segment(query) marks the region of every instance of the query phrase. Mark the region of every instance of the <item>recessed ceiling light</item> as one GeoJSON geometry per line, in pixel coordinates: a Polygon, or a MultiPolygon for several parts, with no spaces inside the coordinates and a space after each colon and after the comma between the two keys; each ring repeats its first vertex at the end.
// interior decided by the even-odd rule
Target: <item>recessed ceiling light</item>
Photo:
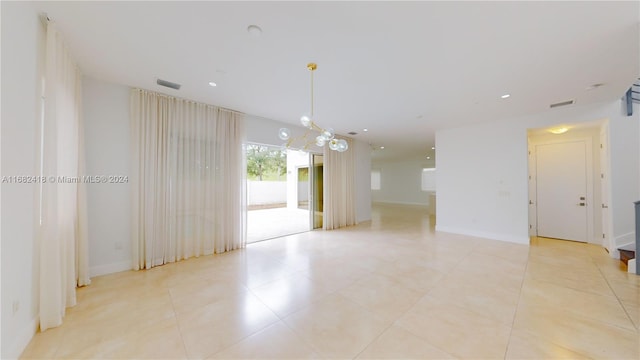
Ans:
{"type": "Polygon", "coordinates": [[[380,149],[385,149],[385,147],[383,146],[381,146],[380,149]]]}
{"type": "Polygon", "coordinates": [[[255,25],[249,25],[247,28],[247,30],[250,36],[254,38],[258,38],[261,36],[262,32],[262,30],[259,26],[255,25]]]}
{"type": "Polygon", "coordinates": [[[431,157],[429,156],[427,156],[427,159],[431,159],[431,157]]]}
{"type": "Polygon", "coordinates": [[[216,87],[218,85],[214,82],[209,82],[208,84],[213,87],[216,87]]]}
{"type": "Polygon", "coordinates": [[[362,130],[365,132],[368,132],[368,129],[366,128],[362,130]]]}
{"type": "Polygon", "coordinates": [[[505,94],[500,97],[503,99],[505,99],[510,97],[510,94],[505,94]]]}
{"type": "Polygon", "coordinates": [[[552,133],[555,134],[561,134],[566,133],[569,129],[566,127],[559,127],[557,128],[553,128],[548,131],[552,133]]]}
{"type": "Polygon", "coordinates": [[[433,147],[430,149],[435,150],[435,147],[433,147]]]}

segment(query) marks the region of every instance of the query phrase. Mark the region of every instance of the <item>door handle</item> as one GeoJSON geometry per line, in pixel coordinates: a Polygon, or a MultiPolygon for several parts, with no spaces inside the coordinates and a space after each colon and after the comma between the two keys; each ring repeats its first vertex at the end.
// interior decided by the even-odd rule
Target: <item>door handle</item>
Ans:
{"type": "Polygon", "coordinates": [[[609,208],[608,207],[607,205],[603,204],[602,203],[602,208],[605,209],[609,208]]]}

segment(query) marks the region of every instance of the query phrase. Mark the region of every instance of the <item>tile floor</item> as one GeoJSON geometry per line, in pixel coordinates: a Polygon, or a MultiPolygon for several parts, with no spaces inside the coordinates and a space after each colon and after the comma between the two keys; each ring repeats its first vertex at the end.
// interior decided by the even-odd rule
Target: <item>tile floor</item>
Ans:
{"type": "Polygon", "coordinates": [[[215,359],[252,358],[299,358],[542,359],[568,358],[639,359],[640,277],[626,273],[600,246],[538,238],[528,246],[435,232],[432,221],[422,207],[374,206],[372,221],[341,230],[309,232],[249,245],[245,250],[193,259],[144,271],[121,273],[94,278],[91,286],[78,290],[79,305],[69,310],[63,326],[36,335],[21,357],[26,358],[200,358],[215,359]]]}

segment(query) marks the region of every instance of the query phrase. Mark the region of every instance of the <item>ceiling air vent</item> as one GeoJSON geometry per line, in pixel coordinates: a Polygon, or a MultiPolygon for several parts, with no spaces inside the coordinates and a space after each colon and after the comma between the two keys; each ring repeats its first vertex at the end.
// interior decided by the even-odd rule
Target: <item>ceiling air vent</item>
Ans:
{"type": "Polygon", "coordinates": [[[179,90],[181,86],[180,84],[175,83],[160,79],[157,79],[157,83],[158,85],[170,88],[177,90],[179,90]]]}
{"type": "Polygon", "coordinates": [[[574,100],[567,100],[569,101],[565,101],[556,103],[550,105],[550,108],[554,108],[563,106],[570,105],[574,104],[574,100]]]}

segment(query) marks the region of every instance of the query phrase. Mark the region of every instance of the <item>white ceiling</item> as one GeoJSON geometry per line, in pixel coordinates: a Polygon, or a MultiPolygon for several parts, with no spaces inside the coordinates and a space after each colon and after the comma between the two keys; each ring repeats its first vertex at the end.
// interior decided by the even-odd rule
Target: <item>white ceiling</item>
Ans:
{"type": "Polygon", "coordinates": [[[386,148],[375,153],[377,158],[414,155],[424,156],[431,152],[436,129],[547,111],[551,103],[574,99],[577,105],[620,98],[640,73],[639,26],[640,2],[238,2],[145,2],[43,2],[35,5],[59,25],[85,74],[112,82],[159,91],[240,111],[258,116],[297,124],[300,115],[309,110],[309,74],[305,64],[312,61],[318,63],[315,79],[315,111],[319,125],[335,128],[337,133],[358,132],[356,138],[386,148]],[[182,84],[182,89],[176,91],[155,85],[156,77],[182,84]],[[253,24],[262,27],[263,35],[256,39],[248,34],[247,27],[253,24]],[[593,91],[585,88],[595,83],[607,84],[593,91]],[[219,86],[210,88],[208,81],[215,81],[219,86]],[[507,100],[499,97],[506,93],[512,94],[507,100]]]}

